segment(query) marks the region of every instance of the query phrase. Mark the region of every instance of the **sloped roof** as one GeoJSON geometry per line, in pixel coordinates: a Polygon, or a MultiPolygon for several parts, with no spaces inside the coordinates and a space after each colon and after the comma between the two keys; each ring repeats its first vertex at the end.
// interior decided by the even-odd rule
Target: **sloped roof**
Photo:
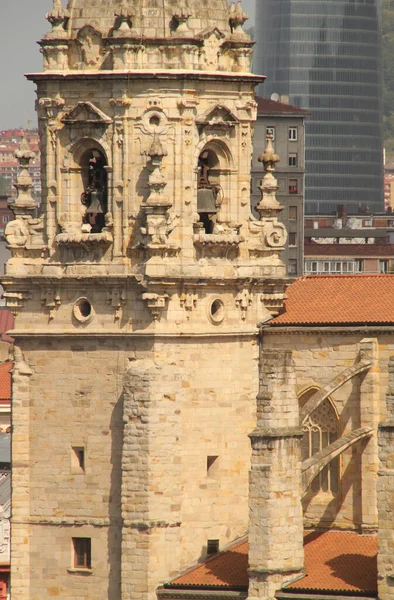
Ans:
{"type": "Polygon", "coordinates": [[[10,372],[12,368],[12,363],[10,360],[0,364],[0,400],[6,400],[11,401],[11,374],[10,372]]]}
{"type": "Polygon", "coordinates": [[[256,96],[257,108],[257,113],[260,115],[277,115],[288,116],[305,117],[311,114],[310,112],[304,109],[288,104],[276,101],[264,97],[256,96]]]}
{"type": "MultiPolygon", "coordinates": [[[[377,536],[361,535],[351,532],[321,532],[306,533],[304,541],[306,576],[284,588],[294,593],[300,592],[319,593],[351,593],[374,597],[377,593],[377,536]]],[[[211,589],[248,590],[248,542],[244,537],[225,550],[190,569],[164,587],[183,589],[211,589]]]]}
{"type": "Polygon", "coordinates": [[[320,534],[315,532],[306,535],[304,541],[306,576],[285,588],[292,591],[329,592],[345,592],[362,593],[369,596],[377,595],[377,537],[370,535],[361,535],[351,532],[332,531],[320,534]]]}
{"type": "Polygon", "coordinates": [[[394,325],[394,304],[392,300],[394,291],[394,275],[313,275],[303,277],[297,280],[287,288],[287,298],[285,302],[285,309],[283,313],[268,323],[273,327],[297,325],[394,325]]]}

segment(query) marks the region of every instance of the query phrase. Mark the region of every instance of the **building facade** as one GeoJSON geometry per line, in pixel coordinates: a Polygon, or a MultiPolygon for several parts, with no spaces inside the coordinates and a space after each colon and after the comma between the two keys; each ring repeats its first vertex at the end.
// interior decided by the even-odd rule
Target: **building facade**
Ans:
{"type": "Polygon", "coordinates": [[[273,145],[280,159],[275,168],[278,187],[276,196],[283,209],[279,215],[280,222],[284,224],[288,232],[288,242],[284,250],[282,258],[285,263],[289,277],[302,275],[303,269],[303,243],[305,168],[305,138],[304,123],[309,114],[308,112],[290,105],[274,101],[261,97],[257,97],[257,118],[254,132],[251,180],[251,196],[252,208],[258,204],[261,196],[260,183],[264,173],[263,163],[259,161],[259,157],[264,153],[267,133],[272,136],[273,145]]]}
{"type": "MultiPolygon", "coordinates": [[[[256,218],[250,214],[250,175],[253,127],[256,116],[255,87],[262,79],[249,71],[253,43],[241,27],[246,19],[240,3],[229,8],[226,0],[129,2],[70,0],[66,9],[56,0],[47,17],[53,28],[40,42],[44,58],[44,72],[27,76],[36,83],[42,161],[43,215],[36,219],[28,168],[33,154],[25,141],[16,154],[21,166],[16,186],[18,194],[12,206],[16,219],[7,225],[5,235],[11,254],[3,284],[8,307],[16,317],[13,380],[13,509],[11,559],[13,599],[50,598],[155,599],[157,586],[216,546],[222,547],[248,529],[249,434],[255,426],[258,383],[257,325],[280,311],[288,281],[281,257],[287,233],[280,221],[274,169],[277,159],[269,139],[264,154],[265,171],[256,218]]],[[[291,542],[294,557],[281,576],[282,552],[277,550],[278,570],[268,576],[270,591],[302,568],[302,536],[291,542]]],[[[281,535],[289,541],[302,522],[301,507],[295,495],[290,498],[291,516],[281,535]]],[[[298,436],[285,432],[282,444],[299,452],[298,436]]],[[[265,585],[256,578],[255,590],[265,585]]]]}
{"type": "Polygon", "coordinates": [[[257,43],[253,70],[267,76],[263,95],[277,99],[284,99],[294,105],[311,111],[311,117],[306,124],[306,171],[305,210],[306,214],[331,214],[338,204],[345,204],[349,214],[357,214],[360,208],[368,207],[371,212],[383,212],[383,156],[381,98],[381,57],[380,0],[368,2],[345,0],[331,0],[324,2],[289,0],[263,0],[256,5],[256,35],[257,43]]]}

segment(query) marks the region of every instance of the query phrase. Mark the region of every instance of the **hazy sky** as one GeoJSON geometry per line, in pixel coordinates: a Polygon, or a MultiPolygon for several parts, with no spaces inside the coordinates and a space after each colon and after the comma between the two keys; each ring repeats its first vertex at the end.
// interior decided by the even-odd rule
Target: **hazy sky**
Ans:
{"type": "MultiPolygon", "coordinates": [[[[39,47],[35,42],[51,29],[49,24],[45,19],[45,14],[53,7],[53,0],[0,0],[0,130],[17,127],[26,127],[27,119],[31,119],[31,127],[36,127],[36,117],[34,107],[35,96],[33,83],[27,81],[24,77],[24,73],[42,71],[42,57],[39,47]]],[[[255,0],[243,0],[243,8],[250,16],[247,26],[251,25],[254,18],[254,10],[255,0]]]]}

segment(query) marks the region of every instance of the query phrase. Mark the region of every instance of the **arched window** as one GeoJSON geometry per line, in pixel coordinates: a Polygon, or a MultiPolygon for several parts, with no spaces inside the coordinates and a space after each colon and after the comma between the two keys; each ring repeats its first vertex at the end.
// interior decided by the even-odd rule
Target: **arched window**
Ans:
{"type": "MultiPolygon", "coordinates": [[[[338,418],[335,410],[330,401],[326,399],[309,415],[302,425],[302,429],[304,432],[301,448],[302,454],[302,460],[308,459],[338,439],[338,418]]],[[[311,485],[311,489],[313,493],[323,492],[335,494],[338,492],[339,468],[339,457],[335,458],[316,476],[311,485]]],[[[300,406],[303,406],[317,390],[313,389],[302,395],[300,399],[300,406]]]]}
{"type": "Polygon", "coordinates": [[[105,168],[107,165],[104,154],[99,149],[91,149],[85,151],[82,155],[80,161],[81,172],[84,190],[81,196],[81,202],[86,207],[82,222],[91,226],[91,233],[97,233],[101,232],[105,224],[105,215],[108,211],[108,195],[107,172],[105,168]]]}

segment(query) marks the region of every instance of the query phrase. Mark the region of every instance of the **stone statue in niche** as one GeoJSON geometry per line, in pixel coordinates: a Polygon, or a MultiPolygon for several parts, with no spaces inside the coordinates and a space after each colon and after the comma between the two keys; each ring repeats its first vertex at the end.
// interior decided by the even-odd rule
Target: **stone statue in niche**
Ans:
{"type": "Polygon", "coordinates": [[[82,231],[89,233],[100,233],[103,229],[105,225],[105,215],[107,212],[107,174],[105,168],[105,161],[100,152],[93,151],[88,166],[88,176],[87,185],[81,196],[81,202],[86,208],[83,220],[82,231]]]}

